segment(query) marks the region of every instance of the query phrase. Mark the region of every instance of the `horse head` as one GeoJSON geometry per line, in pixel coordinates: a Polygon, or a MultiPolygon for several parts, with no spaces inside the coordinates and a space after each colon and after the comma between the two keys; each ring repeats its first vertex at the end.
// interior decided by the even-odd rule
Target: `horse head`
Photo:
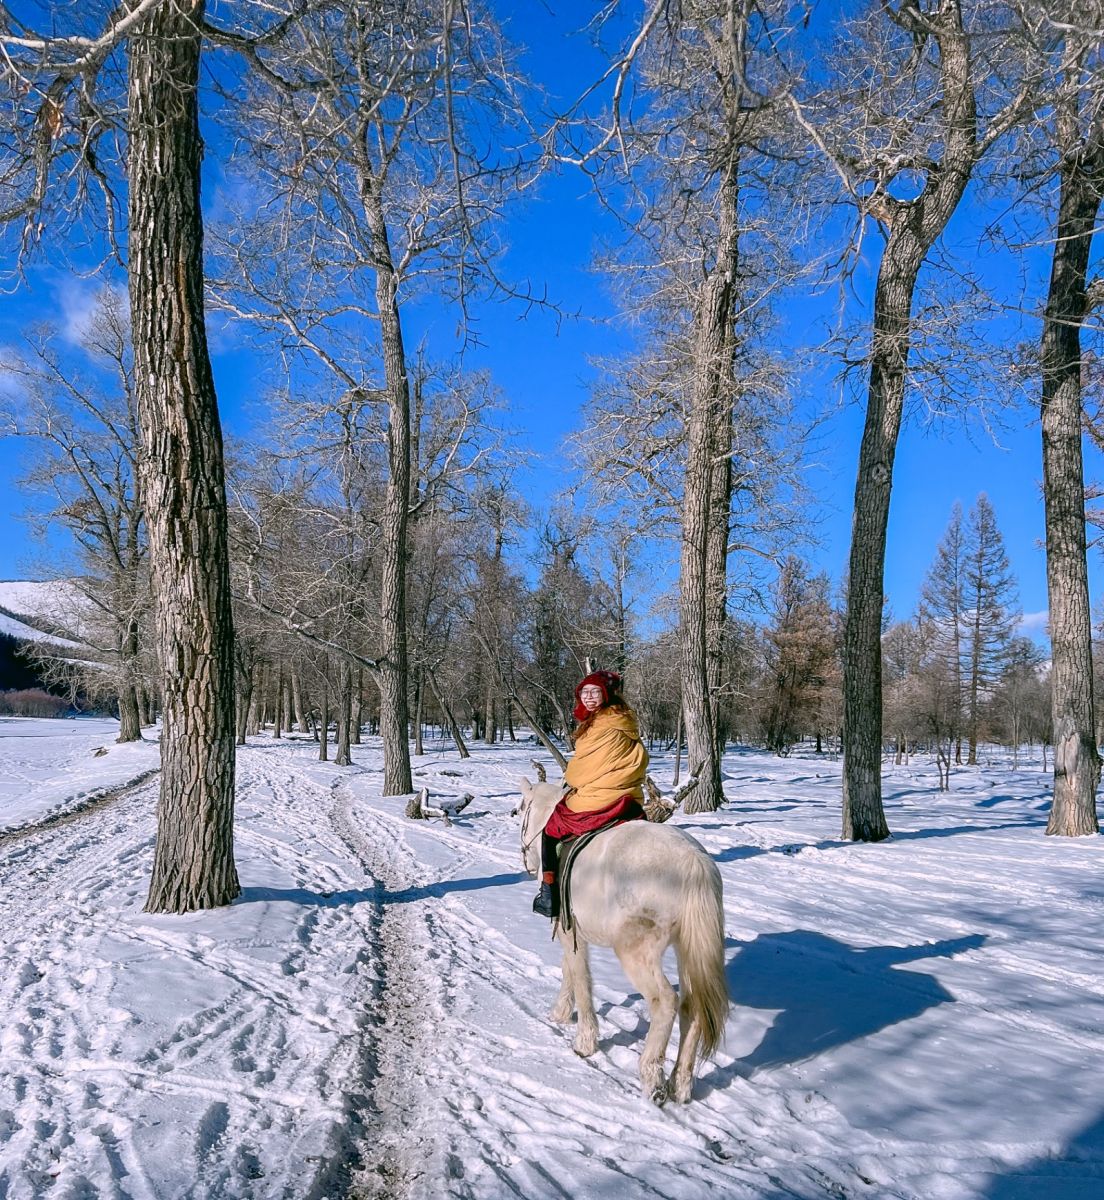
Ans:
{"type": "Polygon", "coordinates": [[[563,793],[562,785],[550,783],[534,783],[523,777],[520,782],[521,800],[516,810],[520,818],[521,847],[524,869],[534,878],[540,872],[540,836],[552,812],[563,793]]]}

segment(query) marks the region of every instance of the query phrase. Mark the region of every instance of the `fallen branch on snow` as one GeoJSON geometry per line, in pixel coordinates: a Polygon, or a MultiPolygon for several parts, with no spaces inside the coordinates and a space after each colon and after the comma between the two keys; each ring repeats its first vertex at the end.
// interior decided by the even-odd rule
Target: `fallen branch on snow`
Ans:
{"type": "Polygon", "coordinates": [[[447,827],[452,824],[451,819],[467,808],[474,798],[472,794],[466,793],[457,801],[446,805],[442,802],[439,808],[429,805],[429,788],[424,787],[410,799],[405,810],[406,817],[413,820],[432,819],[442,819],[447,827]]]}

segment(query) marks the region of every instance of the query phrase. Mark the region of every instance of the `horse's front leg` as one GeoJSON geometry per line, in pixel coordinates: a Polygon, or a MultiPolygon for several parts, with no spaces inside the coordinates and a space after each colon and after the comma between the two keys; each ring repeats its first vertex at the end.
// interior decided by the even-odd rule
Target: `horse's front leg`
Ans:
{"type": "Polygon", "coordinates": [[[578,1019],[578,1026],[573,1045],[575,1052],[583,1057],[589,1057],[596,1052],[598,1044],[598,1025],[593,1003],[588,944],[580,938],[576,941],[575,933],[565,933],[561,928],[559,935],[564,954],[563,963],[563,986],[552,1015],[556,1021],[565,992],[569,997],[566,1020],[570,1018],[570,998],[573,993],[578,1019]]]}
{"type": "Polygon", "coordinates": [[[561,968],[562,980],[558,994],[549,1014],[550,1020],[558,1024],[565,1024],[570,1021],[574,1010],[574,985],[571,960],[565,947],[561,968]]]}

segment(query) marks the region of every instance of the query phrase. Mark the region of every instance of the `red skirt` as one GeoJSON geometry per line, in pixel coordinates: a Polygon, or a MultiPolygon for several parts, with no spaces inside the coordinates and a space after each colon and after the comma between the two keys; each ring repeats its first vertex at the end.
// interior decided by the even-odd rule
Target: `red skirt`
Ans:
{"type": "Polygon", "coordinates": [[[630,794],[625,794],[603,809],[585,812],[575,812],[569,809],[565,800],[561,800],[554,809],[545,827],[545,832],[549,837],[560,838],[575,837],[587,832],[601,828],[609,824],[644,818],[644,811],[639,801],[630,794]]]}

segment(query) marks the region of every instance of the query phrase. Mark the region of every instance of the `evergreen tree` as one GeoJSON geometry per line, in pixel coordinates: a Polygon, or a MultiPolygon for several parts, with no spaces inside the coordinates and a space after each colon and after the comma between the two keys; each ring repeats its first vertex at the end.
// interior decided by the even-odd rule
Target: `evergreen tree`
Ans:
{"type": "Polygon", "coordinates": [[[965,568],[963,580],[963,645],[968,673],[967,726],[969,741],[969,764],[976,764],[981,705],[984,696],[992,691],[1008,663],[1012,638],[1020,617],[1017,590],[994,511],[986,495],[982,492],[971,512],[965,536],[965,568]]]}
{"type": "Polygon", "coordinates": [[[829,596],[829,580],[824,574],[810,578],[804,563],[792,555],[785,560],[774,589],[773,622],[766,632],[769,700],[765,715],[766,747],[782,755],[815,723],[820,713],[822,693],[828,683],[836,652],[836,623],[829,596]]]}

